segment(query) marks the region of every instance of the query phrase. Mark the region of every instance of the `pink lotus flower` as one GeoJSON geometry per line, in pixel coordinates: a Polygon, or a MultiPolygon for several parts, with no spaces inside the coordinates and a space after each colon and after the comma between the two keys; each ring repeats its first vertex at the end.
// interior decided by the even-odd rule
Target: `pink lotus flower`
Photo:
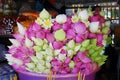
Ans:
{"type": "Polygon", "coordinates": [[[66,57],[65,62],[66,64],[70,63],[71,60],[70,57],[66,57]]]}
{"type": "Polygon", "coordinates": [[[89,63],[93,61],[84,54],[85,53],[79,52],[77,55],[80,60],[84,63],[89,63]]]}
{"type": "Polygon", "coordinates": [[[67,32],[67,39],[73,39],[75,36],[76,35],[73,29],[69,29],[67,32]]]}
{"type": "Polygon", "coordinates": [[[101,15],[98,14],[94,15],[90,17],[89,16],[89,21],[92,22],[96,22],[100,20],[100,16],[101,15]]]}
{"type": "Polygon", "coordinates": [[[67,54],[67,51],[65,49],[61,49],[60,53],[63,54],[67,54]]]}
{"type": "Polygon", "coordinates": [[[89,75],[90,74],[93,72],[93,67],[91,63],[85,63],[87,64],[82,64],[80,67],[80,72],[83,74],[89,75]]]}
{"type": "Polygon", "coordinates": [[[98,36],[94,33],[89,33],[88,38],[92,39],[90,38],[96,38],[98,36]]]}
{"type": "Polygon", "coordinates": [[[36,38],[44,39],[45,37],[45,32],[41,30],[42,31],[37,32],[36,34],[36,38]]]}
{"type": "Polygon", "coordinates": [[[79,68],[75,67],[76,68],[73,68],[71,72],[74,73],[78,73],[79,72],[79,68]]]}
{"type": "Polygon", "coordinates": [[[62,26],[58,23],[56,22],[55,21],[53,27],[52,25],[52,30],[55,31],[61,29],[62,26]]]}
{"type": "Polygon", "coordinates": [[[73,29],[74,29],[76,33],[80,34],[84,34],[86,30],[86,25],[82,22],[78,22],[74,24],[73,29]]]}
{"type": "Polygon", "coordinates": [[[41,26],[35,22],[36,23],[34,23],[30,26],[30,30],[33,31],[39,31],[41,28],[41,26]]]}
{"type": "Polygon", "coordinates": [[[59,42],[55,41],[53,43],[53,48],[55,49],[59,49],[63,47],[63,42],[59,42]]]}
{"type": "Polygon", "coordinates": [[[97,34],[97,43],[102,43],[103,38],[103,34],[97,34]]]}
{"type": "Polygon", "coordinates": [[[52,43],[53,42],[55,41],[54,35],[50,33],[47,33],[46,36],[47,41],[52,43]]]}
{"type": "Polygon", "coordinates": [[[71,28],[71,24],[67,23],[66,23],[62,25],[63,30],[67,31],[68,30],[71,28]]]}
{"type": "Polygon", "coordinates": [[[79,43],[83,42],[83,40],[80,36],[76,36],[75,40],[78,44],[79,43]]]}

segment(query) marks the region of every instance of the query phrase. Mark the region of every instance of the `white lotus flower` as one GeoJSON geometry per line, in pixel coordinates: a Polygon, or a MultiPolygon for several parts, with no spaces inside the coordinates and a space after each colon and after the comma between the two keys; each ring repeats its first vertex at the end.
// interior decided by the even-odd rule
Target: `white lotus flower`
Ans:
{"type": "Polygon", "coordinates": [[[50,69],[51,67],[51,66],[50,62],[46,62],[45,66],[50,69]]]}
{"type": "Polygon", "coordinates": [[[90,31],[94,33],[98,31],[99,27],[99,22],[91,22],[90,25],[90,31]]]}
{"type": "Polygon", "coordinates": [[[78,17],[82,20],[87,20],[89,16],[88,12],[85,8],[84,10],[78,12],[78,17]]]}
{"type": "Polygon", "coordinates": [[[71,58],[72,58],[75,52],[72,50],[68,50],[68,54],[67,55],[71,58]]]}
{"type": "Polygon", "coordinates": [[[60,24],[62,24],[66,22],[67,20],[67,18],[65,14],[59,14],[61,15],[57,15],[55,19],[57,23],[58,22],[60,24]]]}
{"type": "Polygon", "coordinates": [[[23,65],[23,61],[19,59],[15,58],[14,57],[14,62],[12,62],[20,66],[23,65]]]}
{"type": "Polygon", "coordinates": [[[20,46],[20,42],[15,39],[9,39],[12,44],[12,45],[17,47],[20,46]]]}
{"type": "Polygon", "coordinates": [[[73,48],[75,47],[75,41],[74,40],[70,40],[68,43],[68,47],[72,49],[73,48]]]}
{"type": "Polygon", "coordinates": [[[25,35],[26,28],[22,26],[19,22],[18,22],[17,21],[18,31],[21,35],[25,35]]]}
{"type": "Polygon", "coordinates": [[[35,68],[35,64],[33,63],[27,63],[25,64],[28,68],[32,69],[35,68]]]}
{"type": "Polygon", "coordinates": [[[36,53],[36,57],[40,60],[41,59],[43,59],[43,55],[40,53],[36,53]]]}
{"type": "Polygon", "coordinates": [[[5,58],[7,59],[10,64],[10,65],[14,62],[14,58],[13,58],[12,54],[5,54],[5,58]]]}
{"type": "Polygon", "coordinates": [[[50,14],[46,11],[48,10],[43,9],[41,13],[40,12],[39,16],[42,20],[49,19],[50,18],[50,14]]]}
{"type": "Polygon", "coordinates": [[[73,62],[72,60],[69,64],[69,68],[74,68],[75,64],[74,60],[73,62]]]}
{"type": "Polygon", "coordinates": [[[58,60],[63,61],[66,59],[66,54],[59,54],[58,56],[58,60]]]}
{"type": "Polygon", "coordinates": [[[46,60],[49,62],[54,58],[51,56],[46,56],[46,60]]]}
{"type": "Polygon", "coordinates": [[[33,42],[31,40],[26,37],[25,42],[26,47],[30,48],[31,47],[33,46],[33,42]]]}

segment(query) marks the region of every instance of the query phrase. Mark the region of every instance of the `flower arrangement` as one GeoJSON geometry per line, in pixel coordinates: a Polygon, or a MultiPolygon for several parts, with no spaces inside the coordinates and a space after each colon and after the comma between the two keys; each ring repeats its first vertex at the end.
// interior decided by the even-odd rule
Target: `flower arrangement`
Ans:
{"type": "Polygon", "coordinates": [[[57,18],[52,19],[50,14],[49,14],[44,8],[42,12],[40,12],[39,16],[31,26],[27,29],[24,28],[21,24],[17,23],[19,29],[19,33],[18,34],[14,34],[12,35],[16,38],[14,39],[10,39],[12,46],[9,46],[9,54],[5,54],[9,64],[15,69],[23,71],[27,71],[39,73],[48,74],[52,71],[58,74],[59,74],[79,73],[87,75],[97,71],[100,67],[100,66],[104,64],[107,57],[107,56],[104,55],[104,50],[106,45],[108,44],[107,41],[110,37],[108,35],[110,31],[109,26],[110,26],[110,22],[106,21],[104,17],[104,14],[100,12],[101,13],[92,12],[90,7],[87,9],[80,9],[74,14],[70,17],[69,17],[64,14],[60,14],[55,17],[57,18]]]}

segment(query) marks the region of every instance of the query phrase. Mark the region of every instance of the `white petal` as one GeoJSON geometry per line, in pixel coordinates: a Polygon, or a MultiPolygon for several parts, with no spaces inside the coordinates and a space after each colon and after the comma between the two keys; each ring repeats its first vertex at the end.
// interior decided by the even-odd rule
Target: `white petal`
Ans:
{"type": "Polygon", "coordinates": [[[25,44],[28,48],[33,46],[33,42],[29,39],[26,37],[25,42],[25,44]]]}
{"type": "Polygon", "coordinates": [[[9,39],[10,41],[13,45],[14,46],[20,46],[20,42],[15,39],[9,39]]]}
{"type": "Polygon", "coordinates": [[[85,8],[84,10],[78,12],[78,17],[82,20],[87,20],[89,16],[88,12],[85,8]]]}
{"type": "Polygon", "coordinates": [[[67,20],[67,18],[65,14],[61,14],[55,17],[57,18],[55,19],[57,23],[58,22],[60,24],[62,24],[66,22],[67,20]]]}
{"type": "Polygon", "coordinates": [[[21,35],[25,35],[25,31],[26,31],[25,27],[24,27],[18,22],[17,21],[18,30],[21,35]]]}
{"type": "Polygon", "coordinates": [[[90,25],[90,31],[94,33],[98,31],[99,27],[99,22],[91,22],[90,25]]]}

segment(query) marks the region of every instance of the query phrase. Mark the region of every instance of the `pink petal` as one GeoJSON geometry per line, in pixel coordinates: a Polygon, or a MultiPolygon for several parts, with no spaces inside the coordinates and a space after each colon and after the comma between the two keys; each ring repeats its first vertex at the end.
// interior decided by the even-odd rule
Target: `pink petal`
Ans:
{"type": "Polygon", "coordinates": [[[67,31],[67,30],[71,28],[71,25],[67,23],[66,23],[62,25],[63,30],[67,31]]]}
{"type": "Polygon", "coordinates": [[[56,22],[55,21],[53,27],[52,25],[52,30],[55,31],[61,29],[61,25],[56,22]]]}
{"type": "Polygon", "coordinates": [[[55,49],[59,49],[63,47],[63,42],[59,42],[55,41],[53,43],[53,48],[55,49]]]}
{"type": "Polygon", "coordinates": [[[76,34],[75,33],[73,29],[69,29],[67,32],[67,39],[71,39],[75,37],[76,34]]]}
{"type": "Polygon", "coordinates": [[[36,23],[33,23],[30,27],[31,30],[38,31],[41,29],[40,25],[36,23]]]}
{"type": "Polygon", "coordinates": [[[73,29],[74,29],[76,33],[80,34],[84,34],[86,30],[86,25],[85,24],[81,22],[78,22],[74,24],[73,29]]]}
{"type": "Polygon", "coordinates": [[[45,37],[45,32],[44,31],[40,31],[36,33],[36,37],[42,39],[46,38],[45,37]]]}
{"type": "Polygon", "coordinates": [[[53,34],[49,33],[47,33],[46,36],[47,41],[52,42],[50,43],[54,42],[55,39],[53,34]]]}
{"type": "Polygon", "coordinates": [[[89,36],[87,37],[92,38],[96,38],[98,36],[94,33],[89,33],[89,36]]]}
{"type": "Polygon", "coordinates": [[[66,64],[70,63],[71,59],[68,57],[66,57],[65,62],[66,64]]]}
{"type": "Polygon", "coordinates": [[[78,44],[79,43],[83,42],[83,39],[81,37],[77,36],[76,36],[75,40],[78,44]]]}
{"type": "Polygon", "coordinates": [[[72,69],[72,73],[78,73],[79,71],[80,70],[76,67],[72,69]]]}
{"type": "Polygon", "coordinates": [[[60,51],[60,53],[65,54],[67,53],[67,51],[63,49],[60,51]]]}
{"type": "Polygon", "coordinates": [[[103,38],[103,34],[98,34],[97,37],[97,41],[98,43],[102,43],[103,38]]]}
{"type": "Polygon", "coordinates": [[[25,37],[23,35],[19,34],[13,34],[13,38],[14,37],[19,41],[23,41],[21,40],[25,37]]]}

